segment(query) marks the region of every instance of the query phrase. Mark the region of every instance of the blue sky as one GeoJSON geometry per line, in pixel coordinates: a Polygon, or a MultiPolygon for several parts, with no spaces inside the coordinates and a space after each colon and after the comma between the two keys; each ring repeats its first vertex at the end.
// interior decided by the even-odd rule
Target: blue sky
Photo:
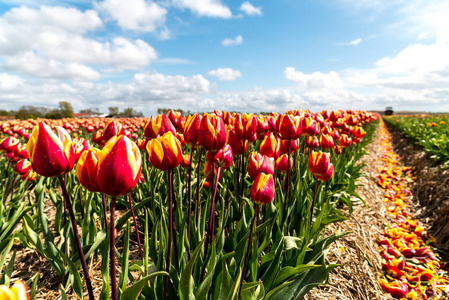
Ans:
{"type": "Polygon", "coordinates": [[[283,112],[289,109],[310,109],[315,111],[338,109],[382,110],[388,105],[400,110],[449,111],[449,5],[448,1],[400,0],[287,0],[265,1],[181,0],[153,1],[149,0],[55,1],[11,1],[0,1],[0,104],[2,108],[17,109],[23,105],[57,107],[59,101],[69,101],[77,111],[83,108],[97,108],[106,113],[109,106],[132,107],[148,116],[155,114],[157,108],[179,108],[192,111],[210,111],[216,109],[246,112],[276,111],[283,112]]]}

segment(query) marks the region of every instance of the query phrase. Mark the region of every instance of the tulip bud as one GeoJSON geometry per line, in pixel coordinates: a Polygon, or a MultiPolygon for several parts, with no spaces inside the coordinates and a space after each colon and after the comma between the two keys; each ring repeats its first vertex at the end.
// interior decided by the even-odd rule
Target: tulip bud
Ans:
{"type": "Polygon", "coordinates": [[[279,157],[281,149],[280,146],[280,141],[271,131],[270,133],[266,135],[260,145],[260,149],[259,152],[263,155],[264,155],[275,158],[275,159],[279,157]]]}
{"type": "Polygon", "coordinates": [[[202,117],[200,114],[196,114],[192,116],[190,115],[188,116],[184,127],[184,137],[187,144],[191,145],[195,145],[198,143],[199,137],[199,130],[201,122],[202,117]]]}
{"type": "Polygon", "coordinates": [[[14,172],[20,175],[27,175],[30,170],[33,167],[28,159],[21,159],[14,167],[14,172]]]}
{"type": "Polygon", "coordinates": [[[257,128],[256,130],[258,137],[258,139],[263,140],[264,137],[269,128],[268,122],[264,115],[259,115],[257,116],[256,117],[257,128]]]}
{"type": "Polygon", "coordinates": [[[268,204],[273,200],[274,196],[274,182],[273,175],[271,174],[259,173],[255,179],[251,187],[250,192],[250,196],[253,202],[257,204],[268,204]]]}
{"type": "Polygon", "coordinates": [[[84,186],[88,191],[96,192],[100,191],[97,182],[97,173],[98,157],[101,151],[93,147],[82,153],[78,161],[76,168],[76,175],[82,186],[84,186]]]}
{"type": "Polygon", "coordinates": [[[214,152],[219,150],[223,148],[226,142],[226,132],[224,123],[223,119],[214,114],[205,114],[201,120],[199,132],[199,144],[205,149],[214,152]]]}
{"type": "MultiPolygon", "coordinates": [[[[288,160],[289,158],[287,154],[282,154],[276,161],[276,167],[277,171],[282,172],[287,172],[288,168],[288,160]]],[[[291,170],[292,162],[291,157],[290,159],[290,168],[291,170]]]]}
{"type": "Polygon", "coordinates": [[[100,146],[102,146],[104,143],[102,138],[103,132],[102,130],[99,130],[95,132],[92,138],[92,142],[100,146]]]}
{"type": "Polygon", "coordinates": [[[330,167],[331,163],[330,162],[330,154],[328,153],[323,152],[319,151],[319,152],[312,151],[310,155],[308,164],[310,172],[316,176],[317,177],[321,176],[327,172],[330,167]]]}
{"type": "Polygon", "coordinates": [[[266,156],[256,152],[252,152],[249,157],[248,169],[248,173],[251,179],[255,179],[259,173],[272,174],[274,173],[274,169],[275,163],[274,158],[266,156]]]}
{"type": "Polygon", "coordinates": [[[185,154],[182,156],[183,158],[180,164],[183,168],[189,168],[189,167],[193,168],[192,163],[190,158],[190,154],[185,154]]]}
{"type": "Polygon", "coordinates": [[[103,131],[102,138],[102,142],[105,143],[111,138],[114,136],[117,136],[121,134],[124,134],[124,130],[123,125],[119,122],[115,120],[108,123],[108,124],[103,131]]]}
{"type": "Polygon", "coordinates": [[[221,167],[222,169],[226,169],[230,167],[232,165],[233,159],[233,153],[232,149],[230,145],[227,145],[218,151],[216,152],[207,151],[207,160],[211,163],[214,159],[216,163],[216,165],[217,165],[221,167]]]}
{"type": "Polygon", "coordinates": [[[347,135],[346,134],[342,134],[340,137],[339,142],[340,142],[340,146],[344,148],[351,146],[352,142],[352,138],[351,138],[347,135]]]}
{"type": "Polygon", "coordinates": [[[6,138],[0,143],[0,152],[2,152],[3,151],[8,153],[13,152],[16,150],[20,143],[20,141],[15,137],[11,136],[6,138]]]}
{"type": "Polygon", "coordinates": [[[280,147],[281,153],[288,153],[288,146],[290,142],[290,153],[295,153],[298,149],[299,145],[298,140],[280,140],[280,147]]]}
{"type": "Polygon", "coordinates": [[[317,137],[315,136],[308,136],[306,140],[306,144],[308,148],[314,149],[319,147],[319,142],[317,137]]]}
{"type": "Polygon", "coordinates": [[[127,137],[123,135],[113,137],[106,143],[104,147],[97,155],[98,159],[97,168],[97,185],[102,193],[112,196],[120,196],[129,193],[135,186],[139,180],[141,169],[141,154],[139,149],[136,144],[127,137]]]}
{"type": "Polygon", "coordinates": [[[91,148],[89,141],[83,138],[74,138],[72,141],[73,146],[74,150],[75,157],[75,161],[78,161],[81,155],[84,151],[86,151],[91,148]]]}
{"type": "Polygon", "coordinates": [[[39,125],[34,128],[30,139],[27,144],[27,151],[34,170],[39,174],[46,177],[50,177],[59,176],[68,172],[74,167],[75,159],[71,138],[65,129],[59,126],[56,127],[58,131],[59,137],[54,133],[52,131],[50,127],[43,122],[40,122],[39,125]]]}
{"type": "Polygon", "coordinates": [[[19,144],[19,145],[14,152],[15,156],[20,159],[20,158],[24,159],[28,159],[29,157],[28,153],[26,149],[26,144],[19,144]]]}
{"type": "Polygon", "coordinates": [[[320,145],[322,149],[330,149],[334,147],[334,141],[331,135],[327,134],[322,134],[320,137],[320,145]]]}
{"type": "Polygon", "coordinates": [[[164,135],[155,139],[150,140],[147,145],[147,149],[149,156],[150,163],[155,167],[163,171],[176,168],[181,162],[183,158],[182,155],[181,145],[171,131],[167,131],[164,135]]]}
{"type": "Polygon", "coordinates": [[[144,127],[144,136],[148,138],[158,138],[156,137],[161,136],[164,134],[169,131],[175,136],[176,132],[175,128],[170,120],[166,115],[162,114],[163,115],[157,115],[156,119],[152,116],[146,123],[144,127]]]}
{"type": "Polygon", "coordinates": [[[303,123],[303,134],[306,135],[312,136],[319,135],[320,131],[320,123],[313,119],[308,117],[305,117],[303,123]]]}
{"type": "Polygon", "coordinates": [[[257,127],[257,121],[253,114],[246,114],[241,115],[237,115],[235,122],[235,131],[238,137],[244,140],[253,140],[256,133],[257,127]]]}
{"type": "Polygon", "coordinates": [[[171,122],[177,130],[182,131],[182,116],[181,112],[177,111],[170,110],[167,115],[171,122]]]}
{"type": "Polygon", "coordinates": [[[286,140],[295,140],[299,138],[302,132],[303,122],[302,117],[298,116],[294,116],[287,114],[282,114],[278,119],[276,124],[277,128],[277,132],[278,132],[281,139],[286,140]]]}

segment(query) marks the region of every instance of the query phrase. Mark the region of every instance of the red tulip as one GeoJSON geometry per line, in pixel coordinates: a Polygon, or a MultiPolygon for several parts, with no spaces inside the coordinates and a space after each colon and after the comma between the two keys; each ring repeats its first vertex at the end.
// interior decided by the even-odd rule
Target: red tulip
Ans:
{"type": "Polygon", "coordinates": [[[17,158],[28,159],[29,157],[28,153],[26,149],[26,144],[19,144],[19,146],[15,149],[14,153],[17,158]]]}
{"type": "Polygon", "coordinates": [[[133,189],[139,180],[141,169],[141,154],[136,144],[127,137],[123,135],[113,137],[106,143],[104,147],[97,155],[98,159],[97,168],[97,183],[99,188],[102,193],[112,196],[118,196],[127,194],[133,189]]]}
{"type": "Polygon", "coordinates": [[[75,157],[71,139],[69,135],[65,129],[59,126],[57,126],[59,137],[54,133],[52,131],[50,127],[43,122],[40,122],[33,130],[30,139],[27,144],[27,151],[34,170],[39,174],[46,177],[50,177],[59,176],[68,172],[73,168],[75,161],[75,157]]]}
{"type": "Polygon", "coordinates": [[[266,135],[264,139],[261,143],[259,152],[263,155],[264,155],[275,158],[275,159],[279,157],[281,149],[280,146],[280,141],[271,131],[270,133],[266,135]]]}
{"type": "Polygon", "coordinates": [[[92,142],[100,146],[102,146],[104,143],[102,138],[103,132],[102,130],[99,130],[95,132],[92,138],[92,142]]]}
{"type": "Polygon", "coordinates": [[[299,138],[302,132],[303,122],[302,118],[299,116],[293,116],[288,114],[284,114],[277,118],[278,119],[276,124],[277,128],[277,132],[278,132],[281,139],[286,140],[295,140],[299,138]]]}
{"type": "Polygon", "coordinates": [[[103,131],[102,138],[102,142],[105,143],[111,138],[114,136],[116,136],[126,133],[123,131],[125,131],[122,124],[119,122],[115,120],[110,122],[109,122],[103,131]]]}
{"type": "Polygon", "coordinates": [[[242,115],[238,114],[235,120],[235,131],[238,137],[244,140],[253,140],[257,130],[257,121],[253,114],[244,114],[242,115]]]}
{"type": "Polygon", "coordinates": [[[176,132],[175,128],[170,120],[166,115],[162,114],[163,115],[157,115],[157,117],[156,118],[152,117],[147,121],[144,127],[144,136],[148,138],[156,138],[163,135],[164,134],[169,131],[173,133],[175,136],[176,132]]]}
{"type": "Polygon", "coordinates": [[[319,151],[319,152],[312,151],[310,155],[308,164],[310,172],[316,176],[318,177],[324,175],[328,170],[332,164],[330,162],[330,154],[328,153],[319,151]]]}
{"type": "Polygon", "coordinates": [[[259,173],[255,179],[251,187],[250,192],[250,196],[253,202],[257,204],[268,204],[273,200],[274,196],[274,191],[275,189],[273,175],[271,174],[259,173]]]}
{"type": "MultiPolygon", "coordinates": [[[[282,154],[276,161],[276,169],[280,172],[287,172],[288,168],[288,159],[289,159],[287,154],[282,154]]],[[[292,161],[290,157],[290,169],[292,165],[292,161]]]]}
{"type": "Polygon", "coordinates": [[[232,165],[233,159],[233,153],[232,149],[230,145],[227,145],[218,151],[216,152],[207,151],[207,160],[211,163],[212,163],[214,159],[216,163],[216,167],[221,167],[222,169],[226,169],[230,167],[232,165]]]}
{"type": "Polygon", "coordinates": [[[6,138],[0,143],[0,152],[4,151],[5,152],[14,152],[17,148],[19,146],[20,142],[16,137],[11,136],[6,138]]]}
{"type": "Polygon", "coordinates": [[[344,148],[351,146],[352,142],[352,138],[351,138],[347,135],[346,134],[342,134],[340,137],[339,142],[340,142],[340,146],[344,148]]]}
{"type": "Polygon", "coordinates": [[[306,140],[306,144],[308,148],[314,149],[319,147],[319,142],[317,136],[308,136],[306,140]]]}
{"type": "Polygon", "coordinates": [[[334,167],[332,163],[330,163],[329,166],[328,170],[323,174],[317,178],[317,180],[324,181],[328,181],[332,176],[333,175],[334,167]]]}
{"type": "Polygon", "coordinates": [[[27,291],[27,287],[24,281],[20,280],[19,279],[10,289],[6,286],[2,285],[0,285],[0,300],[27,300],[29,299],[27,291]]]}
{"type": "Polygon", "coordinates": [[[191,145],[195,145],[198,143],[199,139],[199,130],[201,122],[202,116],[199,114],[192,115],[194,116],[189,115],[186,120],[186,122],[184,128],[184,137],[187,144],[191,145]]]}
{"type": "Polygon", "coordinates": [[[232,149],[233,154],[236,155],[242,155],[243,148],[243,144],[245,143],[245,147],[244,151],[246,152],[246,151],[248,147],[248,142],[239,138],[235,132],[233,126],[229,125],[227,126],[226,127],[226,132],[227,136],[226,143],[230,145],[232,149]]]}
{"type": "Polygon", "coordinates": [[[180,165],[183,158],[182,153],[181,146],[179,142],[170,130],[163,135],[155,139],[150,140],[147,145],[147,149],[149,156],[150,163],[155,167],[163,171],[168,170],[175,168],[180,165]]]}
{"type": "Polygon", "coordinates": [[[303,123],[303,134],[311,136],[319,135],[320,131],[320,123],[313,119],[308,117],[305,117],[303,123]]]}
{"type": "Polygon", "coordinates": [[[280,147],[281,153],[288,153],[288,146],[290,142],[290,153],[292,154],[297,151],[297,150],[299,146],[298,140],[280,140],[280,147]]]}
{"type": "Polygon", "coordinates": [[[182,131],[182,116],[181,112],[177,111],[170,110],[167,115],[171,122],[177,130],[182,131]]]}
{"type": "Polygon", "coordinates": [[[82,153],[78,161],[76,168],[76,175],[82,186],[83,186],[88,190],[94,192],[99,192],[100,190],[97,183],[97,174],[98,156],[101,151],[93,147],[82,153]]]}
{"type": "Polygon", "coordinates": [[[83,138],[75,138],[72,140],[73,148],[74,146],[75,161],[78,161],[83,152],[86,151],[91,148],[89,141],[83,138]]]}
{"type": "Polygon", "coordinates": [[[275,163],[274,158],[266,156],[256,152],[252,152],[249,157],[248,169],[248,173],[251,179],[255,179],[259,173],[271,174],[275,173],[274,172],[275,163]]]}
{"type": "Polygon", "coordinates": [[[322,134],[320,137],[320,144],[321,148],[326,149],[330,149],[334,147],[334,141],[331,135],[326,134],[322,134]]]}
{"type": "Polygon", "coordinates": [[[219,150],[223,148],[226,142],[226,132],[224,123],[223,119],[214,114],[205,114],[201,120],[199,132],[199,144],[205,149],[214,152],[219,150]]]}
{"type": "Polygon", "coordinates": [[[29,160],[27,159],[22,159],[15,165],[13,171],[20,175],[26,175],[31,170],[32,166],[29,160]]]}
{"type": "Polygon", "coordinates": [[[384,279],[380,279],[379,281],[381,286],[384,291],[391,294],[395,297],[401,299],[406,297],[406,296],[409,292],[409,286],[405,283],[402,282],[398,280],[393,280],[395,281],[389,282],[384,279]]]}

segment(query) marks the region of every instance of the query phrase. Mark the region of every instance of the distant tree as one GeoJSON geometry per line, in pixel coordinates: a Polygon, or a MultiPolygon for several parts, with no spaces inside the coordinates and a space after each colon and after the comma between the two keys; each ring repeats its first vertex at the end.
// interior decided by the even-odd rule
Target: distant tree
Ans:
{"type": "Polygon", "coordinates": [[[110,115],[115,116],[119,115],[119,108],[117,107],[108,107],[109,113],[110,115]]]}
{"type": "MultiPolygon", "coordinates": [[[[66,101],[60,101],[59,104],[60,115],[62,115],[62,118],[66,117],[70,118],[73,117],[73,109],[72,104],[66,101]]],[[[55,114],[57,113],[53,110],[52,109],[53,114],[55,114]]]]}
{"type": "Polygon", "coordinates": [[[45,117],[49,110],[47,108],[43,107],[37,107],[29,105],[30,106],[23,106],[16,112],[15,113],[15,117],[19,119],[33,119],[45,117]]]}
{"type": "Polygon", "coordinates": [[[132,108],[125,108],[124,111],[117,115],[124,117],[143,117],[143,113],[141,112],[136,111],[132,108]]]}
{"type": "Polygon", "coordinates": [[[5,110],[0,110],[0,116],[10,116],[11,114],[9,111],[5,110]]]}
{"type": "MultiPolygon", "coordinates": [[[[68,116],[64,115],[63,111],[59,109],[52,109],[47,113],[45,114],[45,118],[52,119],[61,119],[66,117],[68,116]]],[[[72,115],[73,117],[73,114],[72,115]]]]}
{"type": "MultiPolygon", "coordinates": [[[[158,108],[157,110],[157,114],[169,114],[167,113],[171,110],[176,111],[182,112],[180,113],[184,116],[187,116],[185,112],[181,109],[177,109],[165,108],[158,108]]],[[[191,112],[189,111],[188,111],[189,113],[191,112]]]]}

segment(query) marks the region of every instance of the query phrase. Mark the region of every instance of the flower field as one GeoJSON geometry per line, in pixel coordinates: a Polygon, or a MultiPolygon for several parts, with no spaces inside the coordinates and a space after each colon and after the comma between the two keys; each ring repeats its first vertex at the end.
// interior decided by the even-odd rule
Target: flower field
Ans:
{"type": "Polygon", "coordinates": [[[449,115],[418,115],[394,116],[385,118],[385,121],[390,125],[397,129],[408,138],[418,145],[422,146],[426,152],[430,154],[432,159],[443,162],[444,166],[449,167],[449,115]]]}
{"type": "Polygon", "coordinates": [[[362,174],[360,160],[377,127],[379,115],[361,111],[324,111],[320,113],[299,110],[267,115],[240,114],[216,111],[210,114],[185,116],[173,111],[152,118],[42,120],[8,121],[1,124],[0,196],[2,201],[0,212],[0,257],[3,267],[0,274],[0,285],[9,286],[20,279],[28,285],[30,299],[43,299],[42,274],[37,273],[27,278],[15,278],[15,258],[22,249],[33,249],[49,266],[56,279],[54,289],[60,298],[107,299],[301,299],[314,287],[327,284],[330,272],[340,265],[326,259],[329,247],[350,232],[326,233],[330,224],[347,220],[341,210],[352,212],[354,203],[364,201],[355,191],[362,174]]]}

